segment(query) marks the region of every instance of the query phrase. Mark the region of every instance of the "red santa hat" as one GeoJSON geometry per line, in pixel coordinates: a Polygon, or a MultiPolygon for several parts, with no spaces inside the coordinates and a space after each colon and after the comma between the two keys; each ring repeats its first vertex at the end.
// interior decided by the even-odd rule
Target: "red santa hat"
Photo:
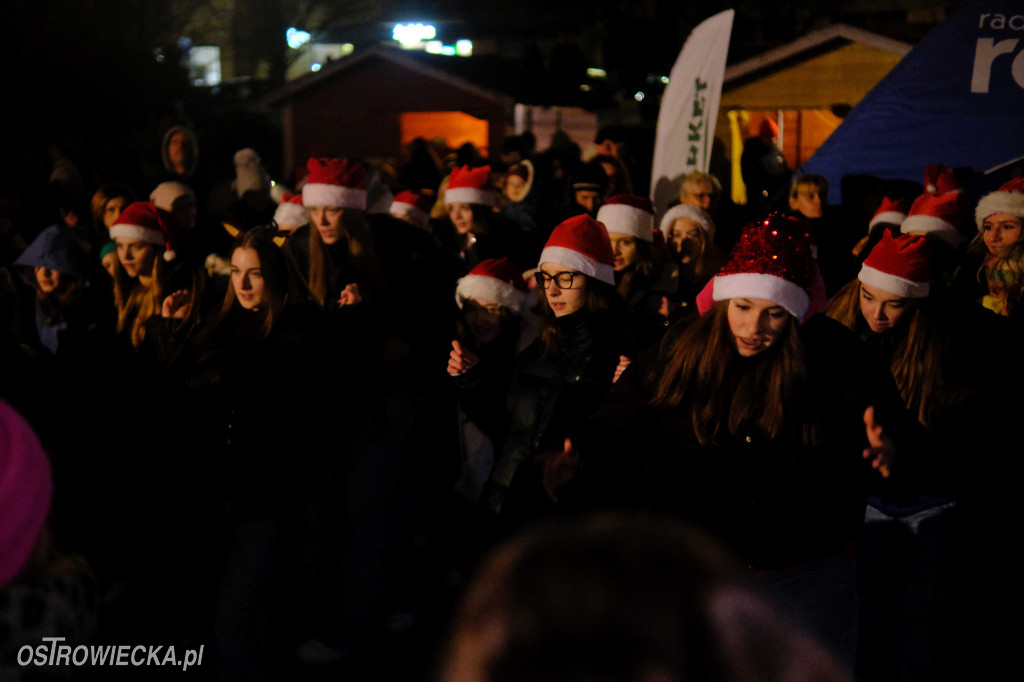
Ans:
{"type": "Polygon", "coordinates": [[[892,199],[884,197],[880,205],[869,222],[869,234],[873,231],[876,225],[883,223],[897,225],[901,225],[907,217],[907,213],[909,209],[909,201],[902,199],[892,199]]]}
{"type": "Polygon", "coordinates": [[[490,183],[490,166],[485,166],[474,168],[468,166],[456,167],[451,173],[448,186],[445,192],[444,199],[447,206],[457,203],[480,204],[492,207],[497,206],[497,195],[490,183]]]}
{"type": "Polygon", "coordinates": [[[426,228],[429,223],[430,211],[433,204],[433,197],[425,192],[416,192],[405,190],[395,196],[390,207],[390,214],[396,217],[406,217],[421,228],[426,228]]]}
{"type": "Polygon", "coordinates": [[[811,251],[812,241],[805,223],[797,218],[774,212],[766,218],[745,227],[731,253],[729,261],[713,279],[713,300],[718,301],[736,298],[763,299],[772,301],[784,308],[801,321],[810,303],[810,292],[815,284],[817,273],[811,251]]]}
{"type": "Polygon", "coordinates": [[[171,247],[177,230],[177,224],[172,215],[158,209],[152,202],[134,202],[123,211],[109,230],[110,239],[115,240],[119,239],[136,240],[166,248],[163,255],[164,260],[171,261],[177,256],[171,247]]]}
{"type": "Polygon", "coordinates": [[[958,203],[959,192],[952,192],[939,195],[923,194],[915,200],[907,217],[901,225],[901,232],[905,234],[926,234],[943,240],[955,248],[962,242],[963,236],[957,228],[959,210],[958,203]]]}
{"type": "Polygon", "coordinates": [[[507,257],[483,259],[468,275],[458,280],[456,291],[456,302],[461,310],[466,299],[477,299],[497,304],[520,316],[535,299],[530,292],[518,268],[507,257]]]}
{"type": "Polygon", "coordinates": [[[274,215],[274,222],[280,226],[293,227],[300,227],[310,222],[310,215],[308,210],[303,204],[303,195],[285,192],[282,196],[274,215]]]}
{"type": "Polygon", "coordinates": [[[307,161],[308,176],[302,190],[303,203],[306,207],[317,206],[326,206],[365,210],[367,206],[367,193],[364,187],[366,172],[362,166],[347,160],[319,158],[314,158],[307,161]]]}
{"type": "Polygon", "coordinates": [[[693,220],[707,233],[708,237],[713,239],[715,232],[715,225],[709,213],[697,206],[686,204],[677,204],[668,210],[661,220],[660,226],[660,230],[664,235],[668,235],[671,229],[672,224],[679,218],[687,218],[693,220]]]}
{"type": "Polygon", "coordinates": [[[999,213],[1009,214],[1024,219],[1024,176],[1008,181],[997,191],[990,193],[981,199],[977,205],[975,213],[978,229],[981,230],[984,221],[987,217],[999,213]]]}
{"type": "Polygon", "coordinates": [[[900,235],[895,237],[887,230],[865,260],[858,277],[861,282],[880,289],[891,294],[905,298],[923,298],[928,296],[931,276],[931,268],[926,237],[918,235],[900,235]]]}
{"type": "Polygon", "coordinates": [[[557,263],[614,286],[614,256],[607,230],[603,224],[584,214],[566,219],[554,229],[541,254],[538,266],[547,263],[557,263]]]}
{"type": "Polygon", "coordinates": [[[608,232],[624,234],[653,243],[654,220],[653,207],[649,199],[635,195],[627,194],[619,194],[608,198],[598,211],[597,220],[605,225],[608,232]]]}
{"type": "Polygon", "coordinates": [[[925,193],[934,195],[936,196],[953,192],[960,192],[959,184],[952,169],[936,163],[928,165],[925,172],[924,183],[925,193]]]}

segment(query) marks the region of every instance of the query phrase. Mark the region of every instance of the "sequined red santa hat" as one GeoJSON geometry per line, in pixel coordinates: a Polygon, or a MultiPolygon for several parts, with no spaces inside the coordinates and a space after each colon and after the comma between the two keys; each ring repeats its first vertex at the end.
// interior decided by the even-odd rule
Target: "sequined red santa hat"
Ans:
{"type": "Polygon", "coordinates": [[[391,203],[390,210],[391,215],[401,218],[405,217],[421,228],[426,228],[429,223],[429,216],[433,203],[433,197],[424,191],[416,192],[405,190],[396,195],[391,203]]]}
{"type": "Polygon", "coordinates": [[[992,215],[1000,213],[1008,214],[1024,219],[1024,176],[1008,181],[996,191],[988,194],[979,201],[975,213],[978,229],[981,230],[985,219],[992,215]]]}
{"type": "Polygon", "coordinates": [[[709,237],[713,239],[716,228],[710,214],[700,207],[688,204],[677,204],[668,210],[662,218],[660,225],[660,231],[665,235],[669,235],[673,223],[680,218],[687,218],[694,221],[706,232],[709,237]]]}
{"type": "Polygon", "coordinates": [[[909,201],[904,199],[891,199],[888,197],[884,197],[880,205],[869,222],[869,233],[871,233],[878,224],[883,224],[901,225],[907,217],[907,213],[909,209],[909,201]]]}
{"type": "Polygon", "coordinates": [[[941,195],[923,194],[915,200],[907,217],[901,225],[901,232],[905,234],[922,234],[941,239],[955,248],[963,241],[963,236],[957,228],[959,213],[958,201],[959,197],[959,192],[949,192],[941,195]]]}
{"type": "Polygon", "coordinates": [[[865,260],[858,276],[860,282],[903,298],[923,298],[928,295],[931,277],[931,268],[927,239],[918,235],[899,235],[894,237],[890,232],[886,231],[865,260]]]}
{"type": "Polygon", "coordinates": [[[483,259],[468,275],[458,280],[456,291],[456,302],[461,310],[465,300],[474,299],[497,304],[518,315],[527,310],[535,299],[530,292],[518,268],[507,257],[483,259]]]}
{"type": "Polygon", "coordinates": [[[654,213],[651,201],[644,197],[628,194],[619,194],[608,198],[598,211],[597,220],[604,224],[609,233],[615,233],[624,234],[653,243],[654,219],[654,213]]]}
{"type": "Polygon", "coordinates": [[[367,194],[365,187],[366,170],[358,164],[343,159],[312,158],[307,162],[308,176],[302,190],[303,203],[306,207],[324,206],[366,210],[367,204],[367,194]]]}
{"type": "Polygon", "coordinates": [[[53,489],[51,471],[48,459],[36,435],[26,421],[6,403],[0,401],[0,588],[4,587],[18,575],[28,561],[42,531],[50,508],[53,489]]]}
{"type": "Polygon", "coordinates": [[[490,183],[490,166],[485,166],[474,168],[468,166],[456,167],[451,173],[448,186],[443,197],[447,206],[458,203],[480,204],[492,207],[497,206],[497,195],[490,183]]]}
{"type": "Polygon", "coordinates": [[[713,279],[713,299],[717,301],[740,298],[769,300],[784,308],[798,319],[802,319],[810,303],[810,291],[816,281],[816,270],[811,251],[812,241],[806,225],[801,219],[774,212],[766,218],[745,227],[731,253],[729,261],[713,279]]]}
{"type": "Polygon", "coordinates": [[[294,228],[306,225],[310,220],[310,215],[308,210],[303,204],[303,195],[285,192],[282,196],[274,215],[274,221],[279,227],[294,228]]]}
{"type": "Polygon", "coordinates": [[[584,214],[566,219],[554,229],[541,254],[538,266],[548,263],[557,263],[614,286],[614,256],[607,230],[603,224],[584,214]]]}
{"type": "Polygon", "coordinates": [[[131,203],[121,214],[109,230],[110,238],[115,241],[120,238],[127,240],[136,240],[163,247],[164,249],[163,257],[165,261],[172,261],[177,255],[171,246],[177,233],[177,224],[172,215],[158,209],[152,202],[139,202],[131,203]]]}

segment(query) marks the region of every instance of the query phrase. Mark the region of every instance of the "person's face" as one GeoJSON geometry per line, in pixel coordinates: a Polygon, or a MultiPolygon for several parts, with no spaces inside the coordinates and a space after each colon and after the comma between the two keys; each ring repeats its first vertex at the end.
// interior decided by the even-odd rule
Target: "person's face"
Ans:
{"type": "Polygon", "coordinates": [[[115,278],[116,266],[118,259],[118,255],[116,251],[108,253],[101,259],[101,264],[105,271],[109,274],[111,278],[115,278]]]}
{"type": "Polygon", "coordinates": [[[791,209],[797,211],[806,217],[811,219],[823,217],[822,199],[817,187],[812,184],[799,184],[797,188],[796,196],[791,196],[789,201],[791,209]]]}
{"type": "Polygon", "coordinates": [[[547,301],[556,317],[567,316],[580,310],[584,306],[586,295],[586,276],[566,266],[556,263],[545,263],[540,266],[540,271],[547,276],[544,283],[544,293],[547,301]],[[560,289],[553,278],[562,273],[574,273],[571,288],[560,289]]]}
{"type": "Polygon", "coordinates": [[[449,216],[458,234],[463,235],[470,233],[474,228],[472,208],[470,203],[459,202],[449,205],[449,216]]]}
{"type": "Polygon", "coordinates": [[[103,213],[103,221],[108,230],[119,217],[125,206],[125,197],[113,197],[106,202],[103,213]]]}
{"type": "Polygon", "coordinates": [[[509,175],[506,179],[504,190],[506,196],[510,201],[515,202],[521,201],[525,196],[526,181],[521,177],[517,175],[509,175]]]}
{"type": "Polygon", "coordinates": [[[1009,247],[1020,240],[1021,236],[1022,222],[1021,218],[1010,214],[998,213],[985,218],[982,225],[983,237],[984,242],[990,254],[999,257],[1004,256],[1009,247]]]}
{"type": "Polygon", "coordinates": [[[324,244],[330,245],[335,243],[346,235],[345,231],[341,225],[343,211],[342,207],[328,206],[313,206],[309,208],[311,221],[317,229],[324,244]]]}
{"type": "Polygon", "coordinates": [[[701,240],[701,226],[692,218],[680,217],[673,222],[670,228],[668,241],[670,246],[682,264],[689,264],[699,255],[701,240]]]}
{"type": "Polygon", "coordinates": [[[34,267],[35,278],[39,289],[42,293],[50,293],[56,290],[60,284],[60,272],[44,267],[34,267]]]}
{"type": "Polygon", "coordinates": [[[116,238],[118,260],[130,278],[136,278],[142,273],[148,275],[152,270],[155,257],[155,249],[152,244],[139,240],[116,238]]]}
{"type": "Polygon", "coordinates": [[[258,254],[255,249],[248,247],[240,247],[234,250],[231,260],[231,282],[240,305],[247,310],[256,310],[264,301],[264,280],[262,276],[258,254]]]}
{"type": "Polygon", "coordinates": [[[486,344],[495,340],[501,332],[502,309],[500,305],[491,301],[479,299],[470,299],[463,302],[463,312],[466,326],[478,344],[486,344]]]}
{"type": "Polygon", "coordinates": [[[680,199],[681,203],[697,206],[707,211],[711,206],[713,195],[713,186],[707,182],[701,182],[685,181],[683,185],[680,199]]]}
{"type": "Polygon", "coordinates": [[[613,267],[616,272],[621,271],[635,264],[637,260],[637,249],[634,237],[622,233],[610,232],[609,234],[614,256],[614,260],[613,267]]]}
{"type": "Polygon", "coordinates": [[[168,156],[172,163],[176,165],[182,165],[186,163],[187,157],[187,136],[185,132],[180,131],[172,135],[168,143],[168,156]]]}
{"type": "Polygon", "coordinates": [[[578,204],[586,209],[589,214],[594,215],[602,204],[602,196],[600,192],[589,190],[581,190],[575,192],[575,199],[578,204]]]}
{"type": "Polygon", "coordinates": [[[871,331],[877,333],[885,331],[895,326],[909,307],[910,302],[907,298],[900,297],[862,282],[860,286],[860,293],[859,297],[861,313],[867,322],[871,331]]]}
{"type": "Polygon", "coordinates": [[[735,298],[729,300],[727,314],[730,330],[734,338],[738,353],[743,357],[752,357],[762,353],[780,341],[790,322],[791,315],[781,306],[772,301],[764,299],[735,298]]]}

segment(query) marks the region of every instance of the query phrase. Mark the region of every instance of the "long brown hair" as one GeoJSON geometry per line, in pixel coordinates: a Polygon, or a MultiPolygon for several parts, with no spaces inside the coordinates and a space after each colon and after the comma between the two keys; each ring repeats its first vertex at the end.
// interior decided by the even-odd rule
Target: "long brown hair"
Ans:
{"type": "MultiPolygon", "coordinates": [[[[931,427],[937,414],[937,405],[945,392],[942,372],[945,335],[938,330],[937,317],[930,309],[927,299],[908,299],[909,308],[900,319],[895,328],[887,332],[893,341],[890,370],[907,408],[924,426],[931,427]]],[[[863,337],[871,333],[861,312],[860,303],[861,284],[857,278],[847,284],[829,300],[824,313],[863,337]]]]}
{"type": "MultiPolygon", "coordinates": [[[[354,260],[375,263],[375,258],[371,233],[364,211],[346,208],[342,210],[340,224],[345,236],[338,237],[347,241],[349,250],[354,260]]],[[[326,304],[329,274],[329,256],[325,245],[315,224],[311,222],[309,232],[309,267],[307,285],[313,297],[322,306],[326,304]]],[[[362,292],[365,298],[368,292],[362,292]]]]}
{"type": "MultiPolygon", "coordinates": [[[[628,315],[625,302],[612,285],[584,274],[586,282],[585,300],[581,310],[590,314],[610,311],[623,315],[628,315]]],[[[550,306],[545,293],[542,289],[539,293],[541,320],[542,324],[540,337],[543,348],[542,357],[554,355],[563,350],[559,342],[558,333],[557,318],[550,306]]]]}
{"type": "Polygon", "coordinates": [[[774,440],[788,430],[806,446],[813,446],[819,441],[815,421],[797,416],[805,406],[806,370],[803,347],[795,330],[795,318],[791,317],[782,338],[750,361],[739,356],[727,316],[729,301],[718,301],[714,307],[663,348],[662,361],[654,364],[647,380],[654,390],[650,405],[663,409],[683,408],[690,414],[693,430],[700,445],[714,444],[725,432],[737,437],[742,427],[755,427],[761,436],[774,440]]]}
{"type": "Polygon", "coordinates": [[[636,261],[631,267],[616,274],[620,275],[618,283],[616,287],[619,293],[626,299],[629,295],[631,286],[638,274],[649,281],[658,265],[654,249],[653,243],[634,236],[634,243],[636,250],[636,261]]]}
{"type": "Polygon", "coordinates": [[[150,245],[154,251],[152,270],[149,274],[151,279],[149,285],[144,285],[140,278],[131,278],[124,269],[119,258],[115,266],[114,287],[114,298],[118,313],[117,332],[121,333],[130,325],[130,338],[132,345],[138,349],[145,337],[145,325],[150,318],[161,314],[165,262],[158,247],[150,245]]]}
{"type": "MultiPolygon", "coordinates": [[[[236,239],[231,249],[232,257],[237,249],[248,248],[256,251],[264,284],[263,299],[259,309],[251,312],[262,320],[260,327],[262,338],[267,338],[278,321],[289,298],[289,275],[285,258],[279,247],[273,241],[274,230],[265,226],[253,228],[240,234],[236,239]]],[[[224,321],[236,306],[240,308],[233,282],[229,282],[228,288],[214,327],[224,321]]]]}
{"type": "Polygon", "coordinates": [[[36,295],[47,325],[52,325],[58,322],[63,318],[63,314],[81,297],[85,287],[85,281],[64,273],[60,273],[60,283],[54,291],[45,294],[39,287],[33,274],[33,283],[35,281],[36,295]]]}

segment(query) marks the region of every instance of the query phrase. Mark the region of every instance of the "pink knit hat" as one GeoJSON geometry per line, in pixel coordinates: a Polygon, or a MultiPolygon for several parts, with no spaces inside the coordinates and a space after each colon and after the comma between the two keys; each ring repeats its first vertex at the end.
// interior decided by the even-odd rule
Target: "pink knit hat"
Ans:
{"type": "Polygon", "coordinates": [[[456,292],[456,302],[461,310],[466,299],[478,299],[496,303],[518,315],[524,310],[530,307],[530,303],[536,300],[529,291],[520,271],[506,256],[501,258],[490,258],[480,262],[470,273],[458,281],[456,292]]]}
{"type": "Polygon", "coordinates": [[[806,224],[801,220],[778,213],[773,214],[744,228],[730,255],[729,261],[713,279],[713,299],[717,301],[739,298],[770,300],[784,308],[801,321],[810,304],[810,293],[816,281],[817,272],[811,253],[812,242],[806,224]]]}
{"type": "Polygon", "coordinates": [[[654,215],[653,207],[649,199],[635,195],[625,194],[619,194],[608,198],[598,211],[597,220],[603,224],[610,233],[617,233],[629,235],[653,243],[654,215]]]}
{"type": "Polygon", "coordinates": [[[307,167],[309,174],[302,190],[303,205],[307,207],[318,206],[325,206],[367,210],[367,193],[364,187],[366,171],[362,166],[348,160],[319,158],[308,160],[307,167]]]}
{"type": "Polygon", "coordinates": [[[919,235],[901,235],[894,237],[887,230],[863,263],[858,279],[864,283],[903,298],[923,298],[928,296],[931,276],[931,269],[926,238],[919,235]]]}
{"type": "Polygon", "coordinates": [[[584,214],[566,219],[554,229],[541,254],[538,266],[547,263],[557,263],[574,269],[598,280],[614,285],[614,255],[606,227],[588,215],[584,214]]]}
{"type": "Polygon", "coordinates": [[[52,498],[52,478],[47,456],[31,428],[20,415],[4,402],[0,401],[0,587],[5,586],[22,570],[32,551],[44,526],[52,498]]]}
{"type": "Polygon", "coordinates": [[[492,207],[497,206],[497,194],[491,186],[489,178],[491,167],[487,166],[472,168],[468,166],[456,167],[451,173],[448,186],[444,194],[445,205],[451,205],[457,203],[480,204],[492,207]]]}

